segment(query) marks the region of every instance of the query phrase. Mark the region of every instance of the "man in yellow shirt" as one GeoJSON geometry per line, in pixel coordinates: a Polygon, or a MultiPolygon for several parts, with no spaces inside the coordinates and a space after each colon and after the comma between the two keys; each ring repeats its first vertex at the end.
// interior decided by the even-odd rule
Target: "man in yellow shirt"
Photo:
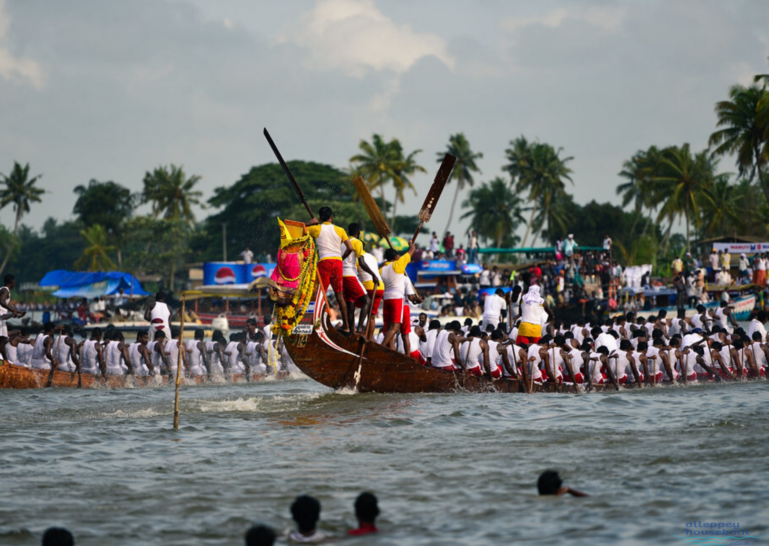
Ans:
{"type": "Polygon", "coordinates": [[[319,211],[320,223],[316,217],[306,224],[307,233],[315,239],[318,256],[318,274],[324,289],[327,290],[330,284],[334,292],[342,315],[344,329],[348,332],[352,331],[348,322],[348,314],[343,291],[343,262],[353,250],[345,230],[333,224],[333,212],[330,207],[322,207],[319,211]],[[344,245],[345,251],[344,256],[341,249],[344,245]]]}
{"type": "Polygon", "coordinates": [[[343,290],[348,313],[348,323],[353,326],[355,307],[361,309],[357,331],[362,335],[365,320],[369,312],[370,298],[359,276],[359,267],[370,276],[374,274],[369,265],[360,259],[364,254],[363,242],[359,239],[360,235],[360,225],[352,222],[348,227],[349,243],[353,250],[343,261],[343,290]]]}
{"type": "Polygon", "coordinates": [[[409,263],[415,251],[414,241],[409,241],[409,247],[407,252],[399,257],[395,250],[389,248],[385,252],[385,262],[379,271],[385,287],[383,296],[384,304],[384,326],[385,336],[382,343],[383,346],[392,348],[395,337],[398,333],[406,335],[410,334],[410,323],[404,312],[407,279],[405,275],[406,267],[409,263]]]}

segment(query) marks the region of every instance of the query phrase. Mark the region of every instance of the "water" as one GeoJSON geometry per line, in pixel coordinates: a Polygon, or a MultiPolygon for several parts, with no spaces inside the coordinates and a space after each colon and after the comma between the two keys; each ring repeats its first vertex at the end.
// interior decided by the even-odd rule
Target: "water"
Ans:
{"type": "Polygon", "coordinates": [[[173,393],[171,389],[0,391],[0,545],[39,544],[41,531],[51,525],[63,525],[75,532],[78,545],[238,545],[251,522],[264,521],[283,531],[291,526],[288,507],[296,494],[311,493],[322,501],[322,529],[342,536],[353,522],[352,504],[359,491],[371,490],[381,498],[380,536],[344,539],[348,545],[675,544],[690,521],[737,522],[757,536],[766,535],[769,512],[769,386],[766,382],[648,389],[617,394],[567,395],[510,395],[488,394],[421,395],[339,394],[308,380],[184,388],[182,395],[181,429],[171,430],[173,393]],[[559,469],[567,484],[590,493],[589,499],[536,497],[537,474],[548,468],[559,469]]]}

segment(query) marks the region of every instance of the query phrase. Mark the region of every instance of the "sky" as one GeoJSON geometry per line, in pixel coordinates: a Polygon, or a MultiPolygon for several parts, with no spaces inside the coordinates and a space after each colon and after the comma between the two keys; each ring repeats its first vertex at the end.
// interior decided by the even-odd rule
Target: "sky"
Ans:
{"type": "MultiPolygon", "coordinates": [[[[207,200],[215,187],[233,184],[252,166],[275,161],[261,133],[267,126],[286,159],[305,159],[346,168],[360,141],[376,133],[400,139],[406,151],[424,150],[416,157],[429,173],[413,177],[418,191],[398,211],[416,214],[438,167],[437,158],[451,135],[463,131],[475,151],[484,153],[475,184],[501,176],[508,142],[520,135],[550,143],[571,157],[575,201],[619,202],[615,192],[622,163],[640,148],[688,143],[702,150],[715,126],[714,103],[727,98],[730,85],[750,83],[754,74],[769,72],[769,3],[765,0],[668,0],[664,1],[560,0],[531,2],[504,0],[294,0],[290,2],[239,0],[0,0],[0,172],[8,174],[14,162],[29,163],[47,194],[23,221],[38,229],[47,218],[71,219],[76,185],[112,180],[138,192],[146,170],[174,163],[203,178],[199,185],[207,200]]],[[[453,189],[449,187],[428,228],[444,230],[453,189]]],[[[11,207],[0,211],[0,222],[12,226],[11,207]]],[[[455,220],[450,231],[463,233],[467,222],[455,220]]],[[[722,171],[736,171],[729,158],[721,163],[722,171]]],[[[213,211],[197,210],[199,219],[213,211]]]]}

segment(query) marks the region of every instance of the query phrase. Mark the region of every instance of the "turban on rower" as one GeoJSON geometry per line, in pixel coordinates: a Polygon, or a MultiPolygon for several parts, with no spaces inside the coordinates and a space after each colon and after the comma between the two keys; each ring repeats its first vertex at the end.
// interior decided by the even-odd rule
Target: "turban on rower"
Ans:
{"type": "Polygon", "coordinates": [[[528,305],[540,305],[545,301],[540,295],[540,286],[535,284],[530,286],[527,292],[523,298],[522,303],[528,305]]]}

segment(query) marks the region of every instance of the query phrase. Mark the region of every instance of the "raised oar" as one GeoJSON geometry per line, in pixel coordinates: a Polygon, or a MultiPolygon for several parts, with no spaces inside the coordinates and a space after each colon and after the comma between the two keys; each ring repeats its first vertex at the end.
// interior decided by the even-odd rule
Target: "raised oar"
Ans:
{"type": "Polygon", "coordinates": [[[303,205],[304,205],[311,218],[315,217],[306,200],[305,196],[294,177],[275,144],[266,128],[264,128],[263,133],[285,173],[303,205]]]}
{"type": "Polygon", "coordinates": [[[54,373],[56,367],[55,364],[58,354],[58,348],[61,340],[62,332],[60,329],[59,335],[55,347],[53,355],[54,357],[51,363],[51,371],[47,379],[46,388],[51,387],[54,373]]]}
{"type": "Polygon", "coordinates": [[[457,157],[446,153],[432,185],[418,214],[419,223],[411,241],[414,242],[419,234],[424,223],[429,221],[445,186],[449,178],[457,157]]]}
{"type": "Polygon", "coordinates": [[[359,176],[353,179],[353,183],[360,197],[363,204],[367,211],[376,231],[380,237],[384,238],[389,247],[393,249],[390,239],[391,231],[375,200],[371,195],[369,190],[362,177],[359,176]]]}
{"type": "Polygon", "coordinates": [[[181,308],[180,331],[180,340],[178,343],[178,349],[177,370],[175,390],[174,416],[173,425],[174,430],[178,430],[179,424],[179,395],[181,378],[182,364],[182,351],[186,349],[183,342],[184,340],[185,306],[185,295],[182,293],[181,302],[182,306],[181,308]]]}

